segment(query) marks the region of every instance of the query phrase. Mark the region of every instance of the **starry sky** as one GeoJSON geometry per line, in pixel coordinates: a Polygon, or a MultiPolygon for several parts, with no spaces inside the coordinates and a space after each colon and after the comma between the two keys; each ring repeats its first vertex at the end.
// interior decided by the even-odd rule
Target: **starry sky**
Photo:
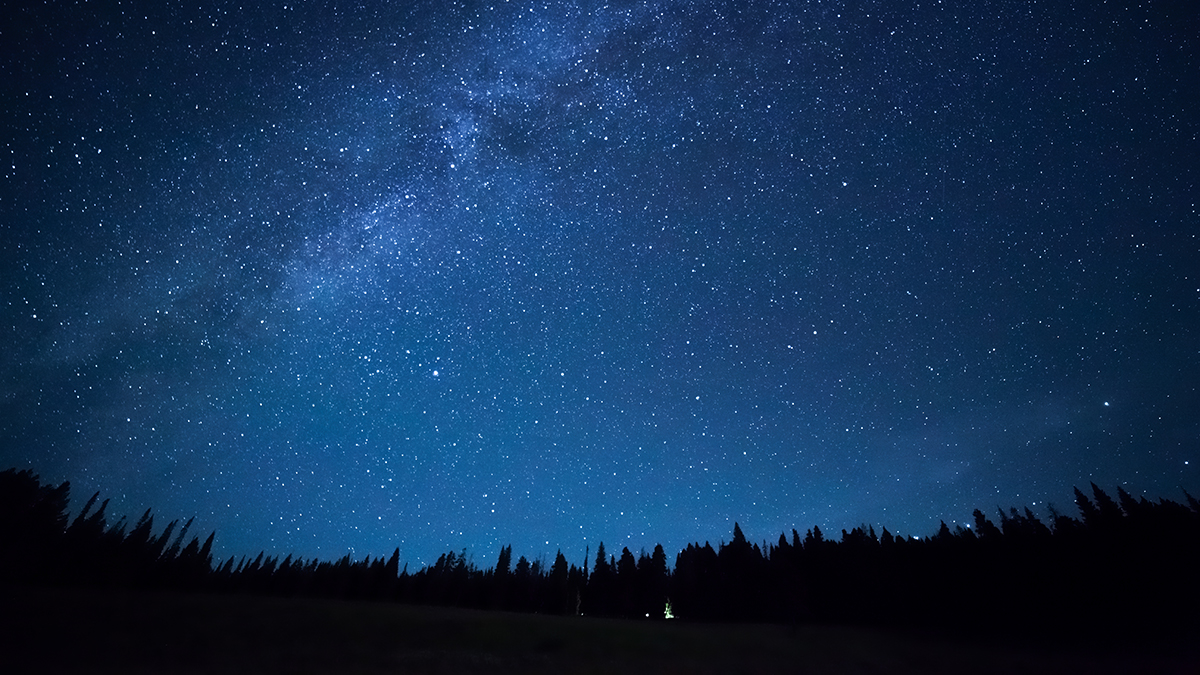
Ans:
{"type": "Polygon", "coordinates": [[[562,550],[576,565],[602,540],[611,552],[729,539],[735,520],[754,542],[816,525],[835,533],[865,523],[922,536],[1000,505],[1073,510],[1071,487],[1091,482],[1154,498],[1200,492],[1200,161],[1200,23],[1194,3],[828,2],[514,2],[19,4],[0,23],[0,463],[72,483],[75,509],[99,489],[115,515],[196,518],[196,532],[217,531],[216,557],[266,552],[325,558],[400,553],[412,569],[461,548],[489,567],[503,544],[532,559],[562,550]]]}

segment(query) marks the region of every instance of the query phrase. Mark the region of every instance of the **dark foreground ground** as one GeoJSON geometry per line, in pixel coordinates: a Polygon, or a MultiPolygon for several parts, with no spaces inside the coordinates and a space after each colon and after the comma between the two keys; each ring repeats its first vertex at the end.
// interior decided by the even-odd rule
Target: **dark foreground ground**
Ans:
{"type": "Polygon", "coordinates": [[[955,639],[932,633],[815,626],[703,625],[528,615],[367,603],[129,592],[0,589],[0,673],[21,673],[778,673],[1200,673],[1200,646],[1181,640],[1063,646],[1009,643],[995,636],[986,641],[955,639]]]}

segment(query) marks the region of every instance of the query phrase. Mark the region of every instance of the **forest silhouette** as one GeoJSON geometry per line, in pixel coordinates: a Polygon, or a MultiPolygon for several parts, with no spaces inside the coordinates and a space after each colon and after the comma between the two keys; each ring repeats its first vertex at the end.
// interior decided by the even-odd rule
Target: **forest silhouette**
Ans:
{"type": "Polygon", "coordinates": [[[502,546],[493,568],[478,568],[466,551],[444,553],[434,564],[413,572],[401,564],[398,548],[388,557],[342,558],[335,561],[259,555],[213,564],[212,549],[215,534],[190,536],[192,522],[170,521],[157,535],[150,509],[131,528],[124,517],[109,526],[106,501],[94,494],[74,519],[69,518],[70,484],[44,485],[31,470],[0,471],[0,585],[78,588],[166,589],[195,592],[390,601],[413,604],[572,615],[721,622],[821,623],[942,627],[970,632],[994,629],[1055,636],[1134,637],[1195,629],[1200,595],[1200,502],[1185,492],[1186,504],[1133,496],[1119,487],[1115,499],[1092,483],[1090,496],[1075,488],[1076,519],[1052,509],[1045,523],[1029,509],[998,509],[995,522],[976,509],[972,527],[942,525],[933,536],[906,539],[864,524],[830,539],[818,528],[781,534],[776,542],[751,543],[736,523],[729,542],[689,544],[670,565],[661,544],[652,551],[610,553],[601,543],[580,567],[558,552],[553,561],[514,559],[511,546],[502,546]]]}

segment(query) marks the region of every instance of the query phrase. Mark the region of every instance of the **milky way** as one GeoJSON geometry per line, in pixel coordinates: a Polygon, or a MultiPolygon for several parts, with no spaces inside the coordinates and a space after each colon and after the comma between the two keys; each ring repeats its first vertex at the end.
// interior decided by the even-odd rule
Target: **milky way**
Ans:
{"type": "Polygon", "coordinates": [[[0,193],[4,351],[0,358],[0,463],[72,482],[75,508],[98,489],[116,514],[190,518],[217,535],[217,554],[400,555],[413,566],[461,548],[488,565],[504,543],[531,559],[561,551],[578,564],[601,541],[614,551],[727,539],[736,520],[754,541],[817,525],[832,532],[866,523],[920,536],[994,506],[1071,509],[1071,486],[1094,482],[1154,498],[1200,491],[1199,220],[1196,207],[1200,114],[1195,8],[1158,4],[1134,9],[976,3],[571,3],[509,2],[194,8],[47,7],[7,10],[0,63],[4,152],[0,193]]]}

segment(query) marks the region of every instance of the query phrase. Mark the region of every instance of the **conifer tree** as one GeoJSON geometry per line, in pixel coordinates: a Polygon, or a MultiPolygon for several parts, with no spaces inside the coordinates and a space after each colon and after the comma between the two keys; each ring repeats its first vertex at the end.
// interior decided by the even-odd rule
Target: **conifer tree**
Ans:
{"type": "Polygon", "coordinates": [[[1099,511],[1093,503],[1077,487],[1074,488],[1075,502],[1080,512],[1084,527],[1089,528],[1099,528],[1101,520],[1099,511]]]}
{"type": "Polygon", "coordinates": [[[612,596],[615,577],[615,573],[608,558],[603,542],[598,545],[593,569],[587,583],[584,601],[584,613],[604,616],[612,612],[612,596]]]}
{"type": "Polygon", "coordinates": [[[548,604],[548,608],[551,613],[562,615],[570,613],[570,595],[569,591],[570,571],[568,563],[562,552],[558,550],[553,564],[551,568],[548,604]]]}
{"type": "Polygon", "coordinates": [[[510,572],[512,553],[511,545],[506,546],[502,546],[500,552],[495,569],[495,574],[497,578],[507,577],[510,572]]]}

